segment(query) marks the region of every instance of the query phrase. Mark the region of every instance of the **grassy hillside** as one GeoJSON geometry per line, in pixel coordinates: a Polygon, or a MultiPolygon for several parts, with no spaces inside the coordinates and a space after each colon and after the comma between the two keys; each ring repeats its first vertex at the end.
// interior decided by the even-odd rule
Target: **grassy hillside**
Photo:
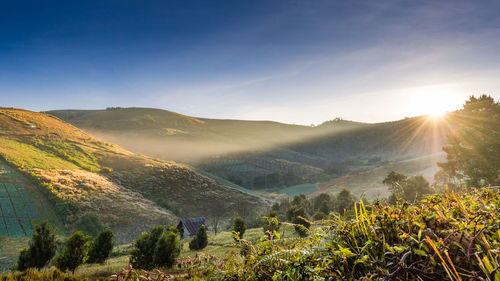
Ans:
{"type": "MultiPolygon", "coordinates": [[[[382,167],[391,167],[388,163],[432,155],[441,151],[445,135],[450,131],[453,125],[449,118],[438,121],[425,117],[417,117],[391,122],[372,124],[359,123],[335,119],[314,127],[293,125],[264,121],[221,120],[190,117],[164,110],[143,108],[120,108],[104,110],[66,110],[49,112],[103,139],[118,143],[130,150],[165,159],[173,159],[189,162],[214,175],[248,189],[280,190],[292,186],[292,194],[312,192],[311,185],[350,175],[356,175],[361,171],[382,167]],[[300,190],[302,183],[306,189],[300,190]]],[[[425,171],[435,166],[435,159],[427,158],[426,166],[414,172],[425,171]]]]}
{"type": "Polygon", "coordinates": [[[258,209],[268,203],[258,197],[221,185],[209,178],[201,175],[184,165],[154,159],[132,153],[121,148],[117,145],[95,139],[79,129],[48,114],[10,108],[0,108],[0,156],[12,167],[22,173],[27,182],[34,183],[40,192],[30,192],[34,201],[47,200],[51,203],[47,206],[37,206],[38,213],[44,217],[42,208],[53,209],[68,231],[74,228],[91,228],[97,226],[95,216],[99,222],[110,226],[119,233],[118,240],[125,241],[135,236],[152,225],[173,223],[178,217],[207,216],[218,211],[211,208],[213,201],[223,202],[221,208],[228,211],[221,214],[228,217],[239,210],[258,209]],[[39,198],[43,193],[44,199],[39,198]]]}
{"type": "MultiPolygon", "coordinates": [[[[302,139],[323,134],[332,129],[332,126],[315,129],[306,126],[292,125],[268,121],[221,120],[191,117],[164,110],[147,108],[120,108],[104,110],[64,110],[50,111],[49,113],[104,139],[111,140],[133,151],[140,151],[145,154],[162,156],[174,160],[198,160],[221,154],[251,151],[259,151],[283,145],[285,143],[296,142],[302,139]]],[[[356,127],[363,125],[358,123],[343,121],[341,126],[337,126],[336,129],[356,127]]]]}

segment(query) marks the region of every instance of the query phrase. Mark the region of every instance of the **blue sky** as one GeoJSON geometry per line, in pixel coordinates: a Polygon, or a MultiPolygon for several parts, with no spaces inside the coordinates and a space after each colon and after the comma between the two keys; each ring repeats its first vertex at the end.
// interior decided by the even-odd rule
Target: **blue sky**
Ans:
{"type": "Polygon", "coordinates": [[[200,117],[270,120],[302,124],[318,123],[335,117],[368,122],[392,120],[439,110],[452,110],[460,107],[469,95],[486,93],[500,99],[500,1],[494,1],[281,1],[277,0],[253,1],[118,1],[3,1],[0,8],[0,104],[37,110],[72,108],[104,108],[110,106],[138,106],[162,108],[200,117]]]}

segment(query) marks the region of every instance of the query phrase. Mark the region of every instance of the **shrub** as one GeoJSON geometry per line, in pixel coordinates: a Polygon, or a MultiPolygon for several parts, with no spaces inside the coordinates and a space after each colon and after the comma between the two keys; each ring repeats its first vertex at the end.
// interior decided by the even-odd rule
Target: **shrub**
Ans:
{"type": "Polygon", "coordinates": [[[296,217],[300,216],[305,217],[306,215],[305,209],[301,206],[297,205],[293,205],[287,210],[286,215],[286,217],[288,221],[293,222],[296,217]]]}
{"type": "Polygon", "coordinates": [[[155,267],[169,266],[170,267],[174,264],[176,259],[180,253],[180,244],[176,227],[171,227],[167,233],[165,233],[165,226],[158,225],[160,226],[153,227],[150,232],[145,232],[134,241],[134,248],[131,253],[130,262],[133,267],[149,270],[155,267]]]}
{"type": "Polygon", "coordinates": [[[277,217],[264,217],[265,224],[264,222],[263,226],[263,230],[265,234],[269,236],[274,235],[274,232],[279,230],[280,226],[280,223],[277,217]]]}
{"type": "Polygon", "coordinates": [[[232,230],[236,232],[238,234],[239,238],[243,238],[246,228],[246,223],[244,219],[242,217],[238,216],[236,217],[235,217],[233,221],[232,230]]]}
{"type": "Polygon", "coordinates": [[[88,254],[88,258],[87,263],[97,263],[104,264],[105,260],[109,258],[112,252],[114,246],[113,239],[113,232],[109,229],[101,231],[92,243],[88,254]]]}
{"type": "Polygon", "coordinates": [[[40,225],[36,225],[31,240],[29,244],[29,248],[22,249],[18,261],[17,268],[22,271],[31,268],[36,268],[41,269],[53,258],[56,253],[57,248],[57,244],[56,237],[50,225],[46,222],[42,222],[40,225]]]}
{"type": "Polygon", "coordinates": [[[205,225],[202,225],[198,231],[197,231],[196,235],[191,241],[189,244],[189,248],[192,250],[200,250],[206,247],[208,243],[207,234],[205,225]]]}
{"type": "Polygon", "coordinates": [[[172,267],[175,263],[177,258],[180,254],[180,244],[179,237],[176,231],[175,227],[171,227],[168,234],[163,234],[158,241],[155,248],[154,253],[153,262],[156,267],[165,267],[163,266],[172,267]]]}
{"type": "Polygon", "coordinates": [[[136,239],[134,243],[134,247],[131,253],[130,262],[134,268],[137,268],[149,270],[154,268],[154,252],[159,239],[163,235],[165,230],[165,226],[159,225],[152,228],[150,232],[144,232],[136,239]]]}
{"type": "Polygon", "coordinates": [[[75,226],[76,229],[81,231],[85,234],[90,235],[94,237],[98,235],[105,227],[100,221],[98,214],[94,212],[85,212],[76,223],[75,226]]]}
{"type": "Polygon", "coordinates": [[[349,190],[344,189],[339,192],[336,198],[336,203],[335,205],[338,213],[342,215],[346,214],[346,212],[352,209],[355,202],[355,201],[349,190]]]}
{"type": "Polygon", "coordinates": [[[66,240],[65,245],[61,252],[55,259],[55,266],[59,269],[63,271],[70,270],[74,273],[75,269],[84,262],[87,255],[90,237],[85,235],[80,231],[76,231],[66,240]]]}

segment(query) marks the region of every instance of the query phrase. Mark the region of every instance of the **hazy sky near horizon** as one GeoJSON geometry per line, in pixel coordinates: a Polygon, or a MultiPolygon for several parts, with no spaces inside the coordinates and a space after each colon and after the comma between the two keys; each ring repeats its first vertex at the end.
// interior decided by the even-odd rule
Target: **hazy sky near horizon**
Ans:
{"type": "Polygon", "coordinates": [[[500,100],[500,1],[381,1],[269,0],[208,1],[204,0],[150,1],[4,1],[0,7],[0,106],[12,106],[35,110],[104,108],[109,106],[161,108],[201,117],[270,120],[301,124],[319,123],[336,117],[367,122],[394,120],[441,110],[459,109],[469,95],[488,94],[500,100]]]}

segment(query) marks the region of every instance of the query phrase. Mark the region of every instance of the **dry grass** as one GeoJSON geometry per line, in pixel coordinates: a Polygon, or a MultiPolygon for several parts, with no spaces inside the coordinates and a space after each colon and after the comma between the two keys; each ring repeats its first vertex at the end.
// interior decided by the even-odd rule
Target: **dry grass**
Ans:
{"type": "Polygon", "coordinates": [[[137,192],[119,185],[111,181],[107,178],[101,175],[85,171],[57,170],[49,170],[33,169],[32,172],[38,176],[42,181],[51,184],[52,192],[59,197],[74,203],[80,210],[78,215],[89,211],[98,213],[102,222],[119,231],[118,236],[119,241],[121,236],[128,237],[133,234],[137,234],[155,224],[161,223],[165,224],[174,221],[175,217],[171,212],[160,207],[137,192]]]}

